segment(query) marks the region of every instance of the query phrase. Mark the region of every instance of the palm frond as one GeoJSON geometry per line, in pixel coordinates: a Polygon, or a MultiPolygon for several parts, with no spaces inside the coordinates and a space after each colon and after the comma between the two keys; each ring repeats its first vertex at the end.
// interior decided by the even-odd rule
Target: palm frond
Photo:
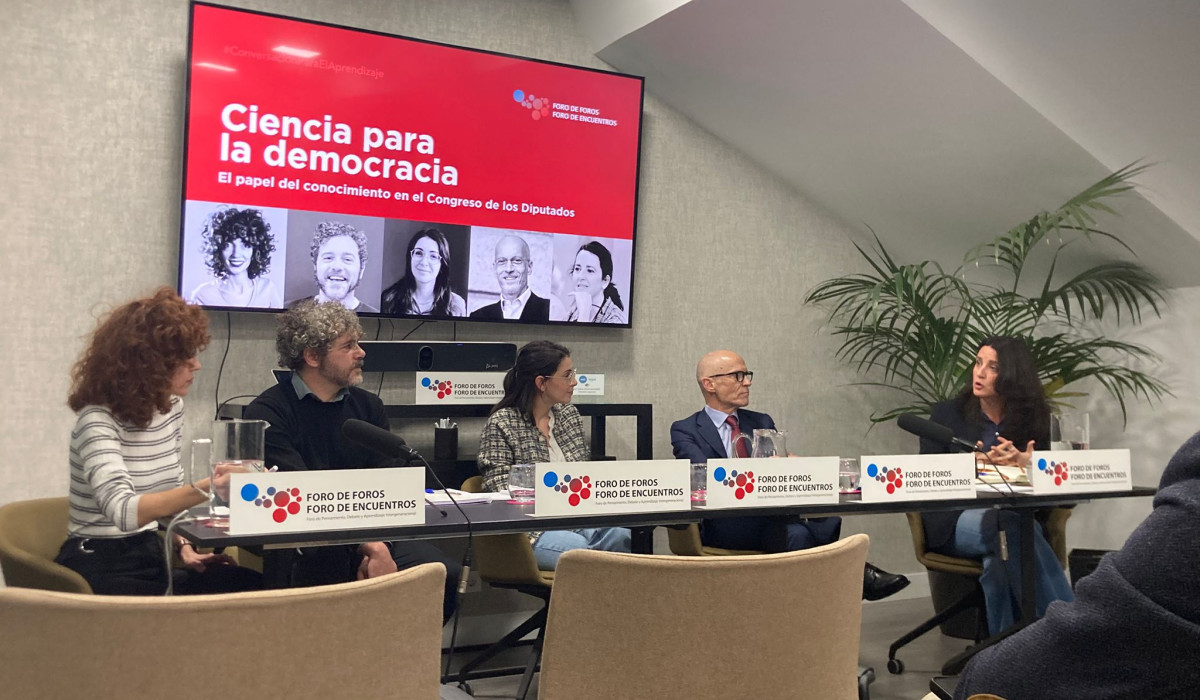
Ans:
{"type": "Polygon", "coordinates": [[[873,246],[855,245],[869,270],[822,281],[805,296],[805,304],[824,306],[832,333],[841,340],[835,357],[853,368],[861,376],[874,378],[859,385],[899,390],[902,405],[875,411],[870,420],[880,423],[907,412],[927,412],[934,403],[955,395],[967,381],[976,348],[989,335],[1008,335],[1023,338],[1030,345],[1050,402],[1058,407],[1084,394],[1064,388],[1084,380],[1094,380],[1117,401],[1124,417],[1129,400],[1157,401],[1171,392],[1159,379],[1128,367],[1130,360],[1156,360],[1156,355],[1144,346],[1082,334],[1081,323],[1114,314],[1117,323],[1140,324],[1144,308],[1160,316],[1165,303],[1163,280],[1135,262],[1119,261],[1096,265],[1063,281],[1058,273],[1060,252],[1067,246],[1097,239],[1112,241],[1132,252],[1117,236],[1097,228],[1096,216],[1116,214],[1109,201],[1134,189],[1133,179],[1149,166],[1135,162],[1098,181],[1052,211],[1039,213],[992,240],[969,249],[958,269],[948,272],[932,260],[907,265],[894,258],[872,228],[873,246]],[[1023,295],[1022,274],[1039,245],[1046,247],[1051,263],[1034,296],[1023,295]],[[994,285],[966,281],[968,265],[997,265],[1010,273],[1006,284],[994,285]]]}

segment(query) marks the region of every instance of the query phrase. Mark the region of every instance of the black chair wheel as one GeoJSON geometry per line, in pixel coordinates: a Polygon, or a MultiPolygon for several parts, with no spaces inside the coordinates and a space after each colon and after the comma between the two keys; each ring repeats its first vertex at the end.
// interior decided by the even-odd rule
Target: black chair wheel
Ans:
{"type": "Polygon", "coordinates": [[[887,663],[887,668],[890,673],[894,675],[898,675],[904,673],[904,665],[902,661],[896,658],[890,658],[887,663]]]}

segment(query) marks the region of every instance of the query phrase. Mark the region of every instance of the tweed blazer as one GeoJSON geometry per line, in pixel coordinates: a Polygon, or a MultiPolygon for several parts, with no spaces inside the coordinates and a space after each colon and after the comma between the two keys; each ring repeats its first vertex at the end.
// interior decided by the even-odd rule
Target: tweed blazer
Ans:
{"type": "MultiPolygon", "coordinates": [[[[503,408],[490,416],[483,428],[477,462],[487,491],[499,491],[507,488],[509,471],[513,464],[550,462],[549,447],[547,441],[535,424],[524,418],[516,408],[503,408]]],[[[577,408],[569,404],[556,404],[550,409],[554,421],[553,435],[568,462],[590,461],[590,453],[583,427],[583,422],[577,408]]]]}

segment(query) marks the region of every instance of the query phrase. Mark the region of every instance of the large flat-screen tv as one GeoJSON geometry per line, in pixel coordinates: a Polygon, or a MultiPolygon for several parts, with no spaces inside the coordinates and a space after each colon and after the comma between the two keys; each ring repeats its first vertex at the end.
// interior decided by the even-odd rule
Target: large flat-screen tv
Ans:
{"type": "Polygon", "coordinates": [[[178,290],[186,299],[212,309],[278,311],[306,299],[336,300],[363,314],[393,317],[630,327],[633,308],[633,269],[643,85],[639,77],[197,2],[191,5],[181,237],[178,290]]]}

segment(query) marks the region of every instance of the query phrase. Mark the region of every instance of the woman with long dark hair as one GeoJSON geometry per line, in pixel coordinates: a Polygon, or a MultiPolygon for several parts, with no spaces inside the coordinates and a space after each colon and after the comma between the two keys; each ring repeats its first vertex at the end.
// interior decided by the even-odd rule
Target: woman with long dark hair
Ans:
{"type": "MultiPolygon", "coordinates": [[[[518,352],[515,364],[507,373],[504,382],[505,395],[493,408],[483,430],[477,461],[487,490],[498,491],[508,488],[509,471],[514,464],[588,461],[590,456],[580,413],[570,404],[576,380],[569,349],[549,341],[532,341],[518,352]]],[[[630,552],[631,536],[628,528],[592,528],[579,530],[530,533],[535,557],[541,570],[553,570],[563,551],[582,548],[624,552],[630,552]]]]}
{"type": "Polygon", "coordinates": [[[579,248],[571,272],[572,291],[568,297],[566,321],[623,324],[627,323],[627,316],[619,292],[612,283],[613,263],[611,253],[602,243],[592,240],[579,248]]]}
{"type": "MultiPolygon", "coordinates": [[[[977,455],[977,460],[990,465],[1029,468],[1034,449],[1048,449],[1050,412],[1032,355],[1024,341],[1014,337],[996,336],[985,339],[978,349],[970,381],[956,398],[933,406],[931,419],[954,430],[956,436],[981,446],[987,455],[977,455]]],[[[983,559],[983,573],[979,581],[984,591],[990,632],[995,635],[1015,623],[1020,597],[1019,515],[1011,511],[995,509],[976,509],[961,511],[923,513],[927,548],[940,554],[983,559]],[[1005,532],[1008,554],[1006,562],[1000,558],[1000,531],[1005,532]]],[[[1073,593],[1057,558],[1039,527],[1035,537],[1035,557],[1037,565],[1037,616],[1041,616],[1053,600],[1073,601],[1073,593]]],[[[949,448],[924,438],[920,439],[922,453],[948,453],[949,448]]]]}
{"type": "Polygon", "coordinates": [[[466,316],[466,307],[464,299],[452,291],[449,280],[450,270],[450,253],[448,241],[440,230],[430,227],[418,231],[409,242],[405,255],[406,269],[404,276],[383,292],[382,299],[382,313],[395,315],[466,316]]]}
{"type": "Polygon", "coordinates": [[[217,592],[257,588],[261,582],[258,573],[235,566],[228,556],[199,553],[180,537],[173,542],[184,568],[171,573],[165,563],[163,542],[157,531],[158,521],[206,501],[208,488],[228,489],[229,474],[186,484],[180,460],[184,398],[201,366],[197,356],[209,341],[207,316],[200,308],[186,304],[174,291],[163,286],[153,296],[121,305],[100,322],[83,354],[74,367],[68,403],[77,416],[70,443],[70,474],[69,534],[55,561],[80,573],[97,594],[134,595],[161,595],[166,591],[168,576],[175,575],[177,593],[217,592]]]}

